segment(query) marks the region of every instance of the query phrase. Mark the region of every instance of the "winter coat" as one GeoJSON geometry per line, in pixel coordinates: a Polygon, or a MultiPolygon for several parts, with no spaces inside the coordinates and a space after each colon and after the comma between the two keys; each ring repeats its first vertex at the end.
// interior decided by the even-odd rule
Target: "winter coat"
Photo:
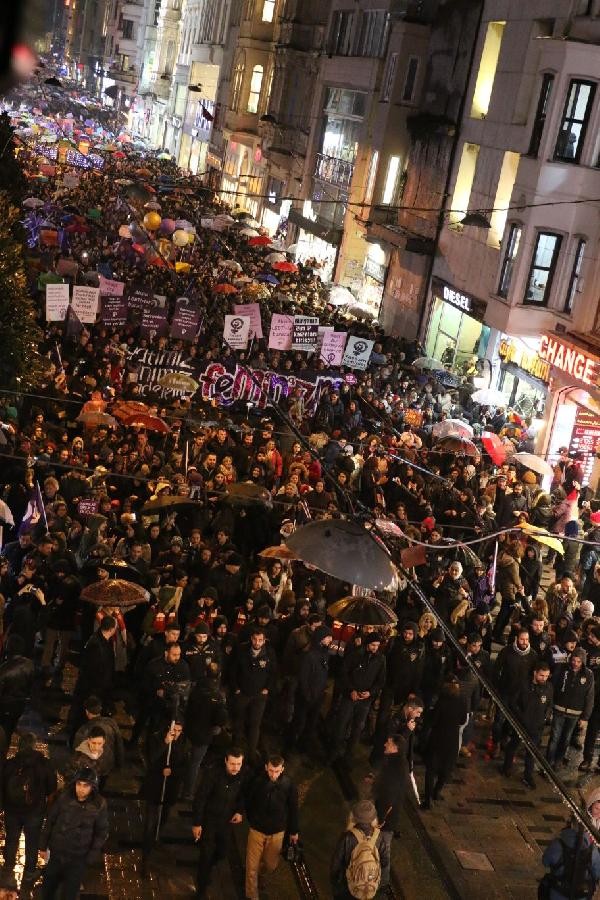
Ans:
{"type": "Polygon", "coordinates": [[[443,768],[454,764],[458,756],[461,727],[466,723],[469,711],[469,705],[465,696],[461,693],[447,693],[443,690],[432,712],[430,723],[430,732],[425,753],[427,765],[431,765],[435,768],[443,768]]]}
{"type": "Polygon", "coordinates": [[[205,830],[221,832],[226,829],[232,817],[236,814],[244,815],[245,811],[244,791],[247,785],[248,773],[243,767],[237,775],[228,774],[222,761],[205,771],[192,805],[192,822],[194,826],[200,826],[205,830]]]}
{"type": "Polygon", "coordinates": [[[378,695],[384,686],[386,675],[386,660],[382,653],[369,654],[364,648],[344,659],[340,676],[340,687],[343,694],[349,697],[352,691],[362,692],[369,691],[371,701],[378,695]]]}
{"type": "Polygon", "coordinates": [[[416,638],[407,644],[402,637],[396,637],[387,658],[386,667],[387,682],[393,691],[397,702],[401,702],[411,693],[416,693],[420,691],[424,668],[425,656],[423,644],[416,638]]]}
{"type": "MultiPolygon", "coordinates": [[[[564,872],[561,862],[563,858],[563,849],[561,841],[569,848],[575,847],[578,839],[578,832],[573,828],[565,828],[560,832],[560,837],[554,840],[546,847],[542,859],[543,865],[552,871],[559,878],[564,872]]],[[[600,881],[600,850],[593,848],[591,858],[591,873],[594,883],[600,881]]],[[[550,900],[568,900],[568,896],[551,886],[550,893],[550,900]]],[[[584,832],[582,842],[583,847],[589,846],[590,840],[589,836],[584,832]]],[[[572,900],[588,900],[582,896],[577,896],[572,900]]]]}
{"type": "Polygon", "coordinates": [[[554,695],[554,710],[560,714],[580,717],[584,721],[588,721],[593,711],[595,691],[594,676],[591,670],[583,665],[576,673],[571,667],[570,661],[559,665],[553,675],[554,695]]]}
{"type": "Polygon", "coordinates": [[[90,719],[77,730],[72,745],[76,747],[88,737],[91,730],[96,727],[101,727],[105,735],[105,748],[104,753],[111,762],[110,769],[115,767],[120,768],[124,762],[124,749],[123,738],[117,723],[114,719],[109,716],[97,716],[90,719]]]}
{"type": "Polygon", "coordinates": [[[22,711],[25,704],[29,699],[34,675],[34,665],[31,659],[24,656],[15,655],[0,665],[0,711],[22,711]]]}
{"type": "Polygon", "coordinates": [[[329,671],[329,649],[318,644],[310,648],[302,657],[298,677],[298,692],[308,704],[316,703],[323,695],[326,689],[329,671]]]}
{"type": "Polygon", "coordinates": [[[373,799],[377,810],[378,820],[382,828],[388,831],[398,831],[401,826],[401,814],[406,802],[415,805],[416,796],[411,778],[405,742],[401,739],[398,753],[384,755],[382,764],[373,786],[373,799]]]}
{"type": "Polygon", "coordinates": [[[77,799],[74,786],[70,786],[61,793],[50,809],[40,837],[40,850],[48,849],[55,858],[66,861],[87,859],[90,855],[100,852],[108,836],[109,831],[106,801],[93,789],[87,799],[82,802],[77,799]]]}
{"type": "Polygon", "coordinates": [[[276,686],[277,664],[274,652],[270,646],[265,643],[257,655],[253,654],[250,643],[241,644],[233,662],[231,670],[231,678],[233,689],[240,692],[246,696],[257,696],[264,690],[273,691],[276,686]]]}
{"type": "Polygon", "coordinates": [[[65,782],[68,783],[72,782],[77,772],[82,769],[88,767],[94,770],[100,778],[106,777],[112,769],[114,761],[110,753],[104,751],[97,757],[91,756],[86,739],[79,744],[75,744],[75,749],[65,769],[64,774],[65,782]]]}
{"type": "Polygon", "coordinates": [[[103,696],[109,691],[113,684],[115,668],[115,655],[113,642],[104,638],[99,629],[88,640],[81,656],[79,675],[77,685],[77,693],[85,697],[95,694],[103,696]]]}
{"type": "Polygon", "coordinates": [[[512,705],[514,713],[530,735],[537,738],[541,733],[552,706],[554,690],[551,680],[543,684],[535,684],[532,679],[529,683],[521,685],[516,694],[512,705]]]}
{"type": "Polygon", "coordinates": [[[505,551],[500,554],[497,562],[496,579],[496,591],[501,594],[503,601],[507,601],[511,604],[515,602],[517,592],[521,592],[522,586],[518,560],[505,551]]]}
{"type": "Polygon", "coordinates": [[[284,773],[273,783],[264,770],[256,776],[254,780],[250,782],[246,794],[247,819],[251,828],[264,834],[270,835],[286,831],[290,834],[297,834],[299,830],[298,817],[298,795],[296,787],[289,776],[284,773]]]}
{"type": "Polygon", "coordinates": [[[224,699],[217,687],[214,683],[204,682],[196,685],[190,695],[186,709],[186,720],[184,730],[187,738],[193,746],[205,746],[211,744],[217,731],[225,726],[228,720],[227,709],[224,699]]]}
{"type": "Polygon", "coordinates": [[[503,648],[496,659],[493,672],[493,679],[503,699],[511,705],[521,685],[529,682],[534,668],[539,658],[530,646],[526,651],[522,651],[517,648],[516,639],[513,643],[503,648]]]}
{"type": "MultiPolygon", "coordinates": [[[[167,759],[169,746],[165,741],[165,730],[151,734],[148,740],[146,759],[146,772],[141,789],[141,796],[149,803],[157,805],[160,801],[164,778],[163,771],[167,764],[167,759]]],[[[171,775],[166,778],[164,801],[165,805],[171,805],[177,801],[182,783],[186,773],[188,758],[188,747],[182,735],[177,740],[173,741],[171,747],[171,753],[168,765],[171,770],[171,775]]]]}
{"type": "Polygon", "coordinates": [[[26,749],[19,752],[5,762],[2,777],[2,798],[4,811],[11,813],[30,813],[35,810],[41,814],[45,813],[47,799],[57,791],[57,774],[54,765],[40,752],[34,749],[26,749]],[[34,807],[28,806],[23,809],[11,805],[7,797],[6,785],[22,769],[32,772],[35,789],[38,793],[38,802],[34,807]]]}

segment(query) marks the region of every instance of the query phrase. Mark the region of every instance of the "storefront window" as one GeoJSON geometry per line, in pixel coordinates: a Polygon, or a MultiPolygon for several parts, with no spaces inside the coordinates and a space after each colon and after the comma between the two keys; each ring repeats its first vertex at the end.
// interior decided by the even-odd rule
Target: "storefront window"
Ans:
{"type": "Polygon", "coordinates": [[[439,298],[435,298],[426,344],[427,355],[441,361],[444,365],[452,367],[455,372],[464,372],[475,359],[483,357],[487,348],[490,331],[489,327],[439,298]]]}

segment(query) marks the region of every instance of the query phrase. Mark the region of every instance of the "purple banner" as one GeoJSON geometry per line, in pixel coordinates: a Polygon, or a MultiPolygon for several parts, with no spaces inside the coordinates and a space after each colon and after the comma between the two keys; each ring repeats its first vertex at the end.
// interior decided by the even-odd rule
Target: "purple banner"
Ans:
{"type": "Polygon", "coordinates": [[[127,300],[120,297],[102,297],[102,306],[101,319],[103,323],[113,327],[121,327],[125,325],[127,321],[128,305],[127,300]]]}
{"type": "Polygon", "coordinates": [[[168,331],[167,322],[167,309],[143,309],[142,318],[140,326],[140,335],[145,337],[154,336],[161,336],[166,335],[168,331]]]}
{"type": "Polygon", "coordinates": [[[200,319],[200,312],[191,302],[188,297],[181,297],[177,299],[170,332],[172,338],[179,339],[186,341],[193,341],[196,335],[200,319]]]}

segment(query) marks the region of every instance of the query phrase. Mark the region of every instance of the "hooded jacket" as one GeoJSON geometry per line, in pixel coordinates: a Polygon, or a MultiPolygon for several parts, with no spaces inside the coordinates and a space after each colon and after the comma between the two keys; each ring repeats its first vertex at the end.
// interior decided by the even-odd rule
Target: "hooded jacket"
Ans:
{"type": "Polygon", "coordinates": [[[321,641],[324,636],[323,630],[318,629],[313,636],[310,648],[301,658],[298,681],[298,690],[307,704],[311,705],[319,701],[322,697],[327,685],[329,670],[329,648],[322,645],[321,641]]]}
{"type": "Polygon", "coordinates": [[[593,710],[595,692],[594,675],[586,665],[586,652],[580,648],[576,648],[571,655],[571,658],[576,656],[582,659],[583,665],[577,672],[573,670],[569,661],[558,665],[553,677],[554,691],[554,709],[557,713],[579,718],[585,721],[589,720],[593,710]]]}
{"type": "Polygon", "coordinates": [[[100,852],[109,834],[107,807],[106,802],[93,787],[86,801],[79,801],[76,795],[75,786],[71,785],[61,793],[49,811],[40,839],[40,850],[49,849],[52,855],[63,861],[86,859],[92,854],[100,852]]]}

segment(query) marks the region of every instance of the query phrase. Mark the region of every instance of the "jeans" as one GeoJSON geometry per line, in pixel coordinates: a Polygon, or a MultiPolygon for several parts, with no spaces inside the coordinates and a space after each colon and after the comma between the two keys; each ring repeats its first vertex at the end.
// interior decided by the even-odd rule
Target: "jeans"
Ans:
{"type": "Polygon", "coordinates": [[[203,829],[199,845],[199,854],[196,877],[196,897],[203,897],[210,884],[212,869],[219,861],[227,856],[227,850],[230,837],[230,830],[228,825],[225,830],[217,831],[207,828],[203,829]]]}
{"type": "Polygon", "coordinates": [[[241,743],[247,734],[248,751],[252,755],[256,755],[260,734],[260,728],[267,701],[267,695],[261,694],[250,696],[240,693],[235,695],[234,702],[234,716],[233,729],[235,743],[241,743]]]}
{"type": "Polygon", "coordinates": [[[333,752],[336,757],[344,755],[344,747],[348,754],[352,754],[357,745],[367,720],[371,705],[371,698],[353,701],[350,697],[341,697],[337,718],[337,726],[333,752]]]}
{"type": "Polygon", "coordinates": [[[562,760],[566,753],[570,743],[571,738],[578,721],[578,716],[570,716],[554,711],[551,731],[547,751],[547,760],[550,765],[555,766],[558,761],[562,760]]]}
{"type": "Polygon", "coordinates": [[[41,811],[37,810],[29,813],[22,813],[5,811],[5,826],[6,836],[4,850],[4,868],[13,870],[15,864],[19,841],[21,833],[24,832],[25,840],[25,871],[32,872],[37,868],[39,840],[43,819],[41,811]]]}
{"type": "Polygon", "coordinates": [[[385,829],[381,829],[381,834],[383,841],[387,848],[387,852],[386,857],[388,861],[386,865],[382,865],[381,870],[381,887],[386,888],[390,882],[391,858],[391,846],[394,835],[393,831],[385,829]]]}
{"type": "Polygon", "coordinates": [[[192,747],[191,756],[189,764],[188,778],[185,792],[187,796],[194,796],[200,770],[203,761],[209,745],[197,745],[192,747]]]}
{"type": "Polygon", "coordinates": [[[152,803],[146,802],[145,805],[143,819],[143,836],[142,841],[144,854],[147,855],[151,850],[157,838],[156,834],[160,815],[160,827],[163,828],[168,819],[171,808],[171,804],[163,803],[162,812],[159,803],[152,803]]]}
{"type": "Polygon", "coordinates": [[[71,630],[59,630],[47,627],[46,631],[41,663],[42,669],[49,669],[52,663],[54,657],[56,645],[60,644],[57,666],[58,671],[63,669],[67,658],[72,632],[71,630]]]}
{"type": "MultiPolygon", "coordinates": [[[[521,742],[519,737],[516,732],[513,732],[505,751],[503,768],[507,773],[511,771],[514,761],[515,754],[521,742]]],[[[534,771],[534,757],[526,751],[524,761],[524,774],[527,779],[533,779],[534,771]]],[[[542,735],[541,734],[529,734],[530,740],[539,748],[542,735]]]]}
{"type": "Polygon", "coordinates": [[[55,900],[60,896],[59,891],[62,885],[62,900],[77,900],[81,883],[86,869],[85,859],[77,859],[65,860],[55,856],[51,853],[49,862],[45,868],[41,894],[42,900],[55,900]]]}

